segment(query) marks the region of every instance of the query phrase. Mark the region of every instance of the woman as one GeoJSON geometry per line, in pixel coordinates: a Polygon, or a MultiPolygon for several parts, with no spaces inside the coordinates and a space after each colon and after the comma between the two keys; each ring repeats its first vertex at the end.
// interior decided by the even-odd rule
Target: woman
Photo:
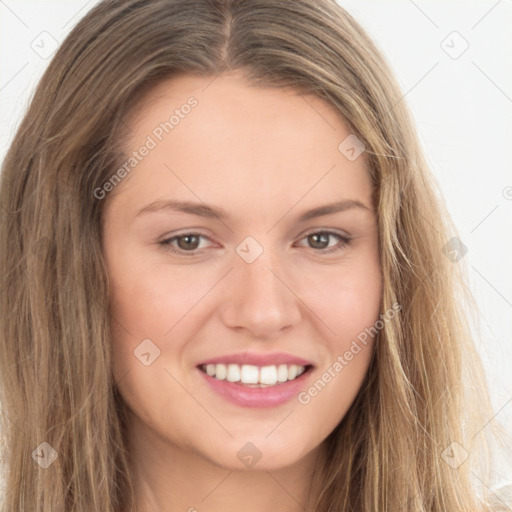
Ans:
{"type": "Polygon", "coordinates": [[[45,73],[5,160],[1,180],[2,357],[1,378],[6,485],[3,510],[133,512],[191,510],[376,511],[490,511],[489,478],[479,467],[486,445],[481,425],[493,416],[463,310],[464,285],[454,242],[456,234],[425,163],[402,96],[381,54],[356,22],[333,1],[114,0],[101,2],[71,31],[45,73]],[[474,474],[485,484],[476,489],[474,474]]]}

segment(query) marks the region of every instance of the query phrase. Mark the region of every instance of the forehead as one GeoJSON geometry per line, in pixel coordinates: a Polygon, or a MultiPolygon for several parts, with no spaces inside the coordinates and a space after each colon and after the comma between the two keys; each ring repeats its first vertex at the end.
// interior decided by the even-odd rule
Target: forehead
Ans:
{"type": "Polygon", "coordinates": [[[285,203],[289,206],[307,194],[309,199],[332,200],[343,198],[369,199],[371,186],[363,155],[352,162],[337,148],[350,134],[350,129],[339,113],[326,101],[314,95],[303,95],[291,87],[275,88],[254,87],[240,74],[233,73],[214,77],[183,75],[161,82],[141,97],[136,107],[127,118],[130,134],[125,149],[127,156],[137,153],[144,145],[152,148],[137,162],[126,183],[126,192],[153,199],[176,197],[176,190],[183,197],[221,203],[251,198],[265,206],[272,202],[285,203]]]}
{"type": "MultiPolygon", "coordinates": [[[[158,126],[171,121],[171,130],[173,137],[164,137],[170,133],[161,134],[171,145],[173,140],[192,133],[198,138],[205,135],[216,142],[233,143],[234,128],[239,141],[269,142],[276,133],[282,137],[277,141],[286,148],[293,141],[298,150],[306,142],[305,150],[327,137],[326,144],[321,146],[320,150],[332,147],[332,142],[349,129],[342,117],[328,102],[312,94],[304,94],[289,86],[273,87],[255,87],[239,71],[214,77],[185,74],[159,83],[138,97],[137,102],[128,118],[131,134],[130,141],[135,142],[143,136],[158,130],[158,126]],[[188,107],[193,102],[195,107],[188,107]]],[[[246,145],[239,144],[240,148],[248,149],[246,145]]],[[[235,145],[229,150],[236,151],[235,145]]]]}

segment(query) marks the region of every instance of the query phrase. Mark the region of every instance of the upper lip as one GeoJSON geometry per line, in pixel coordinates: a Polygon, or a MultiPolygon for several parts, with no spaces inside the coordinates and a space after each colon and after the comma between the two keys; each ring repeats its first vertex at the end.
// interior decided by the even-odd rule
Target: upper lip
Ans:
{"type": "Polygon", "coordinates": [[[209,359],[201,362],[198,366],[210,364],[233,364],[244,365],[265,366],[285,364],[289,365],[293,364],[301,366],[312,366],[313,364],[309,361],[300,357],[285,353],[265,353],[267,354],[245,352],[243,353],[229,354],[209,359]]]}

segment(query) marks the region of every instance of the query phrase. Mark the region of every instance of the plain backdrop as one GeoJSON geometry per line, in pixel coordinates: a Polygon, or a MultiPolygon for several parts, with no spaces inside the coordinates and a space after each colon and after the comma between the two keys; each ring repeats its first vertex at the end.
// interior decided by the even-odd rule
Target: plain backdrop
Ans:
{"type": "MultiPolygon", "coordinates": [[[[341,4],[364,26],[383,51],[395,72],[414,117],[425,152],[468,252],[464,257],[471,286],[481,312],[481,333],[477,342],[488,376],[496,417],[512,431],[512,271],[512,80],[512,0],[445,1],[423,0],[338,0],[341,4]]],[[[0,160],[2,160],[38,80],[48,63],[55,48],[84,14],[96,4],[97,0],[0,0],[0,160]]],[[[512,475],[502,476],[512,482],[512,475]]]]}

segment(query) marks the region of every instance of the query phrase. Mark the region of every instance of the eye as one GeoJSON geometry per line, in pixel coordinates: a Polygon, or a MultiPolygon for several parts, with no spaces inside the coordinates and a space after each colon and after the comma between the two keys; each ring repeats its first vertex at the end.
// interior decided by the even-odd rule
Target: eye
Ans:
{"type": "Polygon", "coordinates": [[[183,255],[192,256],[198,254],[198,250],[200,242],[200,239],[209,239],[209,238],[198,233],[188,232],[159,242],[159,244],[163,246],[168,250],[174,253],[185,254],[183,255]],[[177,242],[178,248],[172,243],[177,242]]]}
{"type": "MultiPolygon", "coordinates": [[[[173,253],[189,256],[199,255],[204,247],[200,247],[200,243],[201,239],[210,240],[207,236],[194,232],[188,232],[163,240],[158,244],[173,253]]],[[[308,234],[301,240],[307,240],[311,248],[316,250],[322,254],[330,253],[341,250],[351,242],[350,238],[333,231],[317,231],[308,234]],[[338,242],[334,245],[329,245],[333,239],[337,239],[338,242]]]]}
{"type": "Polygon", "coordinates": [[[307,240],[311,248],[318,250],[321,254],[331,253],[342,249],[350,243],[351,239],[349,237],[333,231],[318,231],[307,234],[302,240],[307,240]],[[329,246],[329,242],[334,238],[339,242],[332,246],[329,246]]]}

